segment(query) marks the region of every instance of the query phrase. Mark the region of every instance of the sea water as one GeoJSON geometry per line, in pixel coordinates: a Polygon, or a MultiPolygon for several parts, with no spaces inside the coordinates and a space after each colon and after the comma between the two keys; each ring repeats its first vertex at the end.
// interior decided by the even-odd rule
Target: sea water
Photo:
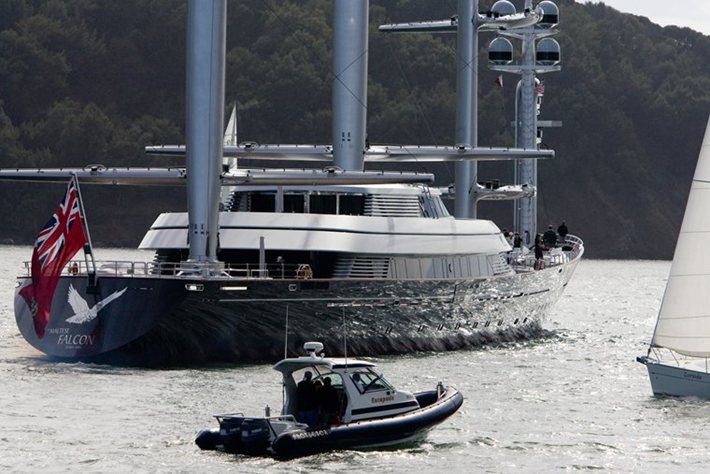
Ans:
{"type": "MultiPolygon", "coordinates": [[[[198,430],[217,426],[212,414],[236,412],[261,416],[267,404],[277,413],[281,402],[280,376],[268,364],[230,365],[154,370],[51,361],[30,347],[20,336],[14,322],[13,299],[16,277],[32,251],[27,247],[0,246],[0,472],[327,472],[546,472],[564,470],[601,470],[617,472],[707,472],[710,458],[710,402],[653,399],[645,367],[635,362],[635,357],[646,352],[671,263],[662,261],[582,261],[564,295],[552,310],[545,325],[548,335],[536,341],[448,353],[422,353],[373,359],[391,382],[405,390],[433,389],[440,380],[461,390],[466,399],[461,410],[430,432],[424,443],[406,449],[332,452],[283,462],[268,458],[251,458],[198,449],[193,440],[198,430]]],[[[102,259],[146,259],[130,250],[100,249],[95,252],[102,259]]]]}

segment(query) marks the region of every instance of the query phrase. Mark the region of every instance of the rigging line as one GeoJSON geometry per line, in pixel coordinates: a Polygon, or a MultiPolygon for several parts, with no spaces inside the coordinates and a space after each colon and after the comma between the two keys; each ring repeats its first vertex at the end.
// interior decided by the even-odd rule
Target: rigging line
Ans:
{"type": "MultiPolygon", "coordinates": [[[[366,111],[367,107],[357,95],[340,80],[339,75],[346,71],[348,69],[356,62],[369,52],[366,49],[356,58],[342,70],[338,74],[334,74],[334,79],[341,83],[345,88],[360,104],[366,111]]],[[[266,6],[285,27],[291,33],[292,37],[296,37],[295,34],[298,30],[291,27],[290,23],[283,19],[276,9],[271,4],[271,2],[265,2],[266,6]]],[[[299,41],[301,45],[314,52],[315,52],[309,45],[302,41],[299,41]]]]}
{"type": "Polygon", "coordinates": [[[340,79],[340,75],[346,71],[361,58],[368,53],[368,50],[364,50],[360,55],[344,68],[337,74],[334,74],[334,79],[341,83],[348,92],[359,102],[363,109],[367,111],[367,107],[353,91],[340,79]]]}
{"type": "MultiPolygon", "coordinates": [[[[273,6],[271,1],[265,1],[264,3],[266,6],[274,16],[290,34],[290,40],[295,41],[305,48],[308,51],[316,55],[317,51],[308,43],[301,40],[296,33],[300,31],[308,31],[303,28],[293,28],[293,23],[286,20],[279,13],[277,9],[273,6]]],[[[286,118],[292,118],[299,114],[299,112],[294,112],[294,113],[286,115],[286,118]]]]}
{"type": "Polygon", "coordinates": [[[432,141],[435,146],[439,146],[428,119],[419,100],[417,98],[409,81],[397,56],[394,52],[389,41],[388,46],[390,52],[405,83],[410,95],[414,102],[418,112],[423,120],[432,141]]]}
{"type": "MultiPolygon", "coordinates": [[[[404,72],[401,64],[397,56],[394,52],[390,41],[386,41],[390,54],[393,58],[402,78],[404,81],[417,110],[424,122],[424,124],[435,146],[438,146],[433,131],[420,103],[412,92],[412,88],[407,76],[404,72]]],[[[429,172],[428,168],[418,160],[414,160],[425,172],[429,172]]],[[[452,175],[447,165],[445,167],[450,179],[453,179],[452,175]]]]}
{"type": "MultiPolygon", "coordinates": [[[[542,209],[548,223],[548,225],[552,223],[552,221],[550,218],[550,214],[547,209],[546,202],[543,196],[543,194],[536,182],[536,194],[538,198],[538,206],[543,208],[542,209]],[[541,202],[541,206],[540,205],[541,202]]],[[[543,227],[548,228],[544,224],[543,227]]]]}

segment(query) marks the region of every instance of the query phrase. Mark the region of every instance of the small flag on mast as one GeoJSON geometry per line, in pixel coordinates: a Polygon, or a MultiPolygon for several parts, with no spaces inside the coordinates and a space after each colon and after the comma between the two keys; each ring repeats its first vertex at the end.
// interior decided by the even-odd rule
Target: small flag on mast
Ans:
{"type": "Polygon", "coordinates": [[[499,87],[503,87],[503,77],[501,73],[500,76],[499,74],[495,80],[495,84],[499,87]]]}
{"type": "Polygon", "coordinates": [[[40,232],[34,245],[31,264],[31,282],[22,288],[18,293],[24,298],[32,313],[35,331],[39,339],[43,338],[50,314],[50,307],[58,281],[64,267],[83,246],[87,241],[84,231],[76,182],[73,177],[69,183],[64,197],[55,210],[53,215],[40,232]]]}
{"type": "Polygon", "coordinates": [[[545,91],[545,89],[544,82],[536,79],[536,83],[534,89],[536,95],[543,96],[545,91]]]}

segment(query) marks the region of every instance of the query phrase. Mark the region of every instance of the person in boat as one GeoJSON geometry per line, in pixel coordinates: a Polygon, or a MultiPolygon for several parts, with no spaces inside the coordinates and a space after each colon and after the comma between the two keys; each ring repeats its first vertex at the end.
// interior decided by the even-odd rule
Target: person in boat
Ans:
{"type": "Polygon", "coordinates": [[[337,392],[332,385],[331,377],[325,377],[323,380],[323,386],[319,393],[320,419],[320,426],[328,426],[337,422],[339,411],[339,397],[337,392]]]}
{"type": "Polygon", "coordinates": [[[504,227],[503,232],[504,237],[508,243],[512,246],[513,242],[513,233],[507,230],[509,229],[505,228],[504,227]]]}
{"type": "Polygon", "coordinates": [[[312,379],[312,373],[306,370],[303,380],[300,381],[297,386],[297,420],[307,424],[311,427],[315,426],[318,421],[318,410],[316,393],[316,389],[312,379]]]}
{"type": "Polygon", "coordinates": [[[363,393],[365,389],[365,383],[361,378],[360,374],[358,373],[354,373],[351,377],[355,385],[361,393],[363,393]]]}
{"type": "Polygon", "coordinates": [[[522,246],[522,239],[519,233],[517,231],[514,235],[513,240],[513,248],[518,248],[519,250],[522,246]]]}
{"type": "Polygon", "coordinates": [[[543,239],[544,243],[547,248],[552,248],[556,246],[557,240],[557,234],[553,229],[552,225],[549,225],[548,228],[543,235],[543,239]]]}
{"type": "Polygon", "coordinates": [[[564,242],[566,239],[567,234],[568,236],[568,229],[566,225],[566,223],[563,219],[562,223],[558,227],[557,232],[559,236],[561,241],[564,242]]]}
{"type": "Polygon", "coordinates": [[[543,238],[539,233],[535,239],[534,251],[535,253],[535,259],[534,270],[540,270],[544,268],[544,256],[543,251],[544,249],[543,238]]]}

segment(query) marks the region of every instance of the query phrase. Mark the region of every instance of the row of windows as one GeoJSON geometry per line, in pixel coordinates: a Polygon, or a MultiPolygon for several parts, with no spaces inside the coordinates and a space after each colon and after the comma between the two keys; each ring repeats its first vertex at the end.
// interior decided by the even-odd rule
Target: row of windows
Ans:
{"type": "MultiPolygon", "coordinates": [[[[279,194],[272,192],[251,192],[247,194],[235,195],[233,199],[232,211],[254,212],[276,212],[344,215],[365,215],[369,195],[361,194],[325,194],[303,193],[279,194]]],[[[439,199],[427,198],[421,196],[414,202],[415,210],[418,206],[420,216],[435,218],[449,215],[445,208],[439,199]]],[[[400,209],[404,212],[408,206],[407,201],[395,196],[390,202],[386,199],[381,199],[375,203],[380,207],[390,208],[391,215],[398,215],[400,209]]]]}
{"type": "Polygon", "coordinates": [[[493,274],[487,255],[470,255],[466,256],[461,256],[437,258],[392,258],[391,275],[394,278],[414,279],[421,278],[453,278],[477,276],[487,276],[493,274]]]}

